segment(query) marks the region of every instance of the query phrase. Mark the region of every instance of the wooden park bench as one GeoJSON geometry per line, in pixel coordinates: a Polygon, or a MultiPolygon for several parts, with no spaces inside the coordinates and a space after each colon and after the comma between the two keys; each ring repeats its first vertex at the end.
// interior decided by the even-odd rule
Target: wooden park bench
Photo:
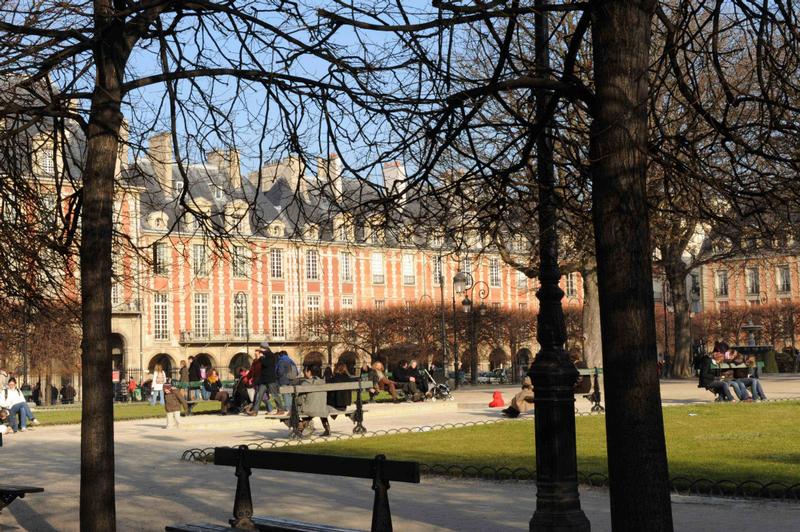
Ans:
{"type": "Polygon", "coordinates": [[[372,459],[303,454],[249,449],[244,445],[237,448],[219,447],[214,450],[214,464],[236,467],[237,486],[230,528],[212,524],[191,524],[167,526],[167,532],[202,532],[243,530],[315,532],[353,531],[345,528],[274,517],[254,517],[249,478],[253,468],[287,472],[315,474],[354,478],[372,479],[374,495],[371,532],[388,532],[392,530],[392,522],[388,498],[389,481],[420,483],[420,468],[417,462],[387,460],[382,454],[372,459]]]}
{"type": "Polygon", "coordinates": [[[364,388],[364,381],[359,379],[349,382],[344,382],[325,384],[296,384],[280,386],[279,393],[292,395],[292,405],[288,414],[277,419],[287,422],[292,432],[292,438],[302,438],[302,429],[300,425],[300,416],[297,406],[298,395],[314,392],[357,391],[355,408],[342,411],[331,409],[330,415],[343,415],[349,418],[354,423],[353,434],[362,434],[366,432],[363,422],[365,409],[363,407],[362,392],[364,388]]]}
{"type": "Polygon", "coordinates": [[[26,494],[33,493],[41,493],[45,489],[40,487],[20,486],[0,485],[0,512],[18,498],[24,498],[26,494]]]}

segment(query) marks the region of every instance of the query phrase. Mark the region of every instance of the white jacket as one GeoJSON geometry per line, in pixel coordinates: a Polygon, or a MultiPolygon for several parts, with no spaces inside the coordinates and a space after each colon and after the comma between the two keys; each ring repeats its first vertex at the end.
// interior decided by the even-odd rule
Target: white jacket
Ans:
{"type": "Polygon", "coordinates": [[[18,388],[12,389],[8,388],[8,389],[0,391],[0,406],[9,409],[13,407],[14,405],[26,402],[25,398],[22,392],[18,388]]]}
{"type": "Polygon", "coordinates": [[[159,372],[154,372],[152,380],[152,390],[158,391],[159,390],[163,390],[164,383],[166,382],[166,375],[163,370],[159,372]],[[156,382],[160,380],[163,382],[156,382]]]}

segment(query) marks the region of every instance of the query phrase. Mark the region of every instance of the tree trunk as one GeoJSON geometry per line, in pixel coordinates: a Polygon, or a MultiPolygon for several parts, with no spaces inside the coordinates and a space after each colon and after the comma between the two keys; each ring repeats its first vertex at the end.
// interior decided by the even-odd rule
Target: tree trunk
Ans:
{"type": "Polygon", "coordinates": [[[589,368],[602,367],[602,342],[600,318],[600,306],[599,302],[597,272],[596,265],[581,271],[584,289],[584,295],[582,319],[583,339],[583,354],[584,360],[589,368]]]}
{"type": "Polygon", "coordinates": [[[595,233],[602,334],[610,501],[612,527],[616,532],[639,531],[669,531],[673,530],[668,472],[658,376],[648,210],[646,194],[647,114],[649,51],[651,39],[651,21],[656,2],[608,0],[591,3],[593,55],[596,92],[590,146],[593,187],[593,222],[595,233]]]}
{"type": "Polygon", "coordinates": [[[672,375],[676,377],[687,378],[692,376],[691,365],[691,319],[686,287],[686,278],[687,272],[682,260],[680,265],[677,264],[673,266],[667,265],[666,272],[670,287],[670,292],[674,310],[673,316],[674,322],[674,353],[672,353],[672,375]]]}
{"type": "Polygon", "coordinates": [[[82,406],[81,445],[80,522],[82,531],[114,531],[116,526],[115,504],[112,360],[109,340],[111,332],[111,256],[113,223],[114,177],[118,146],[118,136],[122,120],[120,105],[122,95],[120,88],[129,51],[124,39],[125,33],[123,19],[113,18],[113,8],[109,0],[95,0],[96,45],[94,51],[96,83],[92,99],[87,136],[87,159],[83,174],[80,257],[82,312],[82,381],[84,385],[82,406]]]}

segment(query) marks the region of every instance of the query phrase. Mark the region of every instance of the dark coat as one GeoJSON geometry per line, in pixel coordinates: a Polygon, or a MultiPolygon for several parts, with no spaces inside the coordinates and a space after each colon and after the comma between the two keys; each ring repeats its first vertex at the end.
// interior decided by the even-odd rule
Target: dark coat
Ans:
{"type": "MultiPolygon", "coordinates": [[[[352,390],[340,390],[340,391],[327,392],[327,404],[332,407],[339,410],[344,410],[352,404],[352,390]]],[[[335,374],[330,379],[326,379],[326,382],[331,383],[354,382],[355,379],[345,374],[335,374]]]]}
{"type": "Polygon", "coordinates": [[[217,380],[216,382],[212,383],[206,378],[203,384],[204,388],[208,391],[212,399],[216,397],[217,393],[221,390],[222,386],[221,380],[217,380]]]}
{"type": "Polygon", "coordinates": [[[712,361],[711,356],[705,355],[700,362],[699,379],[699,386],[704,388],[714,383],[718,379],[712,368],[712,361]]]}
{"type": "Polygon", "coordinates": [[[200,364],[197,359],[193,359],[189,366],[188,373],[189,381],[198,381],[202,380],[200,373],[200,364]]]}
{"type": "Polygon", "coordinates": [[[262,357],[261,374],[258,380],[258,384],[267,384],[276,383],[278,380],[276,369],[278,358],[276,354],[268,350],[262,357]]]}
{"type": "Polygon", "coordinates": [[[412,377],[411,371],[409,367],[404,368],[400,366],[398,366],[395,371],[393,376],[395,381],[405,383],[410,381],[410,377],[412,377]]]}

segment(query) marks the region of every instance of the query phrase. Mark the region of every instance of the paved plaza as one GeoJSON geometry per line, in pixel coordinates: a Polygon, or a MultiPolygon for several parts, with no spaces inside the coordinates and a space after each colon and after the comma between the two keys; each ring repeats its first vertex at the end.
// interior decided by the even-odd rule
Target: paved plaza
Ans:
{"type": "MultiPolygon", "coordinates": [[[[277,422],[260,417],[198,415],[186,420],[181,430],[164,431],[162,419],[119,422],[115,424],[117,467],[117,516],[120,530],[163,530],[165,525],[182,522],[225,522],[231,514],[235,482],[233,469],[182,462],[179,455],[187,448],[239,444],[270,438],[285,438],[288,430],[277,422]]],[[[42,428],[7,438],[0,451],[3,461],[5,482],[44,486],[47,492],[16,501],[0,514],[0,530],[69,531],[78,529],[79,451],[79,425],[42,428]]],[[[393,484],[389,493],[396,530],[525,530],[535,506],[535,486],[531,483],[460,480],[424,477],[420,485],[393,484]]],[[[312,520],[368,530],[372,501],[371,481],[256,471],[251,478],[256,513],[312,520]]],[[[800,504],[675,496],[673,502],[676,530],[709,531],[734,529],[738,532],[795,530],[800,519],[800,504]]],[[[496,419],[499,413],[486,408],[494,388],[502,389],[507,401],[514,387],[468,388],[457,393],[457,401],[445,403],[370,405],[365,424],[371,430],[496,419]]],[[[601,489],[582,489],[582,503],[595,531],[610,530],[607,490],[601,489]]],[[[681,404],[710,399],[710,394],[696,388],[696,381],[667,381],[661,386],[665,404],[681,404]]],[[[800,376],[777,376],[762,379],[769,398],[800,397],[800,376]]],[[[341,417],[331,424],[334,432],[348,435],[353,424],[341,417]]],[[[577,405],[584,411],[589,402],[577,396],[577,405]]]]}

